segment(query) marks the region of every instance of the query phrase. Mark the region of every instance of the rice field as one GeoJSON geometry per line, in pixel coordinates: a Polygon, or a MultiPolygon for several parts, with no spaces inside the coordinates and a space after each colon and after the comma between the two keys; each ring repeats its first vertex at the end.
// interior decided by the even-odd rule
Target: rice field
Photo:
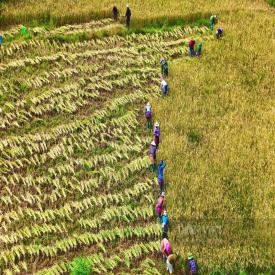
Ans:
{"type": "MultiPolygon", "coordinates": [[[[12,26],[2,32],[5,42],[0,49],[0,207],[0,274],[68,274],[73,260],[81,255],[91,263],[95,274],[165,274],[164,266],[160,261],[161,226],[155,216],[154,207],[159,194],[157,184],[149,170],[148,149],[153,135],[145,126],[144,108],[147,101],[151,101],[154,120],[160,121],[161,143],[157,160],[164,159],[167,164],[165,176],[166,205],[170,221],[169,236],[173,249],[185,257],[190,250],[198,261],[200,274],[236,274],[242,270],[250,274],[274,274],[274,180],[275,176],[274,73],[274,12],[265,1],[195,1],[134,1],[130,3],[133,13],[133,27],[149,26],[154,22],[180,19],[191,24],[145,34],[116,35],[120,32],[125,33],[124,27],[108,18],[113,1],[44,1],[43,4],[32,1],[8,1],[2,5],[2,26],[29,22],[35,27],[28,27],[30,37],[20,38],[20,26],[12,26]],[[214,13],[220,16],[219,25],[225,27],[225,36],[218,42],[207,27],[196,27],[193,22],[214,13]],[[161,98],[159,61],[162,56],[169,60],[169,94],[165,99],[161,98]],[[203,43],[203,54],[201,58],[188,58],[187,45],[190,38],[203,43]],[[45,20],[47,27],[36,23],[45,20]]],[[[127,1],[117,1],[121,12],[127,1]]]]}
{"type": "Polygon", "coordinates": [[[70,35],[90,29],[106,28],[113,24],[111,20],[105,19],[84,24],[62,27],[49,31],[42,28],[29,29],[30,39],[16,39],[19,29],[15,28],[4,33],[4,39],[15,41],[2,46],[0,52],[2,62],[0,66],[1,119],[0,130],[1,195],[0,268],[2,274],[63,274],[69,271],[70,262],[78,255],[88,256],[93,264],[93,271],[101,274],[126,272],[147,264],[151,268],[154,263],[150,257],[155,257],[160,247],[161,228],[154,215],[154,205],[158,192],[149,172],[149,160],[147,152],[151,139],[144,126],[143,113],[140,108],[150,99],[161,95],[159,61],[160,57],[174,58],[186,55],[188,49],[184,46],[191,34],[206,40],[212,39],[206,27],[189,27],[177,28],[163,33],[132,35],[126,37],[112,36],[101,39],[92,39],[81,42],[58,42],[51,39],[55,34],[70,35]],[[144,258],[148,261],[145,264],[140,260],[144,258]]]}

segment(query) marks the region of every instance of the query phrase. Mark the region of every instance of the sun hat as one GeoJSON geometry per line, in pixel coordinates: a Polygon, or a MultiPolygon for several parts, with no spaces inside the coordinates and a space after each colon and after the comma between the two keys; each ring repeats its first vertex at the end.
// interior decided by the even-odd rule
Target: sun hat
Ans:
{"type": "Polygon", "coordinates": [[[168,211],[164,210],[163,215],[167,216],[167,212],[168,211]]]}
{"type": "Polygon", "coordinates": [[[151,142],[151,145],[156,146],[156,144],[154,140],[151,142]]]}
{"type": "Polygon", "coordinates": [[[148,101],[147,106],[150,106],[150,102],[149,103],[148,101]]]}
{"type": "Polygon", "coordinates": [[[156,120],[155,125],[157,127],[159,127],[159,124],[156,120]]]}
{"type": "Polygon", "coordinates": [[[188,255],[188,260],[194,259],[193,258],[193,257],[192,253],[189,252],[188,255]]]}
{"type": "Polygon", "coordinates": [[[162,192],[161,195],[161,197],[165,197],[165,192],[162,192]]]}

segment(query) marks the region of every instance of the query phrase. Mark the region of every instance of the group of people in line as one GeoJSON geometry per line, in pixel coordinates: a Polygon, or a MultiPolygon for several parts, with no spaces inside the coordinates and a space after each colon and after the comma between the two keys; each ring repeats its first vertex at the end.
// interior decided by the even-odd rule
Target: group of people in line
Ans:
{"type": "MultiPolygon", "coordinates": [[[[160,142],[160,130],[159,123],[155,121],[153,133],[154,133],[154,138],[151,142],[149,151],[150,163],[151,161],[150,169],[154,178],[155,172],[157,167],[157,179],[159,187],[160,196],[156,204],[155,208],[155,212],[161,224],[162,232],[161,251],[163,260],[166,264],[166,268],[169,273],[173,273],[175,266],[178,261],[182,260],[179,254],[173,252],[170,243],[168,239],[168,234],[169,220],[167,212],[164,208],[165,204],[164,179],[164,171],[166,164],[164,160],[160,160],[158,166],[156,166],[156,159],[157,150],[159,146],[160,142]]],[[[168,74],[168,61],[163,57],[160,61],[162,78],[161,79],[162,94],[166,95],[168,91],[168,85],[166,81],[168,74]]],[[[188,253],[187,258],[187,273],[191,275],[198,274],[198,267],[197,262],[193,256],[192,253],[188,253]]],[[[191,57],[196,55],[197,57],[201,57],[202,45],[200,42],[195,52],[195,40],[191,39],[189,42],[189,53],[191,57]]],[[[152,110],[150,102],[146,103],[145,115],[147,123],[147,127],[150,131],[153,127],[152,120],[152,110]]],[[[210,19],[210,29],[213,30],[214,26],[218,21],[218,17],[214,14],[210,19]]],[[[217,28],[216,35],[217,39],[221,38],[223,34],[223,28],[217,28]]]]}
{"type": "MultiPolygon", "coordinates": [[[[159,197],[155,207],[155,212],[157,217],[161,224],[162,232],[161,249],[162,258],[166,265],[166,268],[169,273],[173,273],[175,268],[176,264],[182,260],[181,256],[177,253],[173,253],[170,243],[168,239],[168,234],[169,220],[167,212],[164,208],[165,206],[164,178],[164,172],[166,165],[164,160],[159,161],[158,165],[156,165],[156,157],[160,142],[160,130],[159,123],[156,121],[154,125],[153,133],[154,137],[151,142],[149,150],[150,163],[150,170],[154,179],[157,170],[157,181],[158,183],[160,196],[159,197]]],[[[163,57],[160,61],[162,78],[161,82],[162,90],[163,95],[166,95],[168,91],[168,85],[166,81],[168,74],[168,61],[163,57]]],[[[152,110],[150,102],[148,102],[145,107],[146,126],[148,130],[152,130],[153,126],[152,119],[152,110]]],[[[197,263],[192,254],[190,252],[187,259],[188,274],[197,274],[197,263]]]]}

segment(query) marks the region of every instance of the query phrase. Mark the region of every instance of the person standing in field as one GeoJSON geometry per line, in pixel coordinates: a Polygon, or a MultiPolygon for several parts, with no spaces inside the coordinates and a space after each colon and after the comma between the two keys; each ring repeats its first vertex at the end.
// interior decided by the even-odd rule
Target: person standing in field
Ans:
{"type": "Polygon", "coordinates": [[[129,6],[129,4],[127,4],[126,7],[126,11],[125,15],[126,19],[126,26],[128,29],[129,31],[130,26],[131,14],[131,10],[129,6]]]}
{"type": "Polygon", "coordinates": [[[2,45],[3,41],[3,37],[0,33],[0,47],[2,45]]]}
{"type": "Polygon", "coordinates": [[[167,78],[168,76],[168,64],[167,62],[163,57],[160,61],[161,66],[161,70],[162,76],[163,78],[167,78]]]}
{"type": "Polygon", "coordinates": [[[160,142],[160,131],[159,124],[157,121],[154,126],[154,138],[156,145],[157,150],[160,142]]]}
{"type": "Polygon", "coordinates": [[[156,213],[159,217],[160,218],[161,218],[161,214],[163,209],[164,204],[165,194],[163,191],[161,195],[159,198],[155,208],[156,213]]]}
{"type": "Polygon", "coordinates": [[[198,273],[198,266],[196,261],[191,253],[188,253],[188,257],[187,264],[188,273],[187,274],[193,275],[197,275],[198,273]]]}
{"type": "Polygon", "coordinates": [[[149,102],[148,102],[146,106],[146,110],[145,114],[147,122],[147,128],[150,129],[152,128],[152,115],[151,106],[149,102]]]}
{"type": "Polygon", "coordinates": [[[160,194],[161,193],[163,192],[164,176],[164,168],[166,167],[166,163],[162,160],[159,162],[158,169],[158,182],[160,190],[160,194]]]}
{"type": "Polygon", "coordinates": [[[150,145],[149,154],[150,159],[151,163],[151,171],[153,175],[155,172],[156,164],[155,166],[156,158],[156,152],[157,150],[155,141],[153,140],[150,145]]]}
{"type": "Polygon", "coordinates": [[[195,54],[194,48],[195,44],[195,40],[193,39],[192,38],[189,42],[189,53],[192,58],[195,54]]]}
{"type": "Polygon", "coordinates": [[[162,90],[163,96],[167,95],[168,91],[169,87],[168,89],[168,85],[164,78],[162,78],[161,83],[162,90]]]}
{"type": "Polygon", "coordinates": [[[113,12],[113,17],[114,21],[117,21],[118,19],[119,12],[117,7],[115,4],[113,7],[112,14],[113,12]]]}
{"type": "Polygon", "coordinates": [[[214,25],[218,22],[218,17],[216,15],[212,15],[210,18],[210,29],[213,30],[214,29],[214,25]]]}
{"type": "Polygon", "coordinates": [[[219,39],[221,38],[224,32],[224,29],[219,27],[216,32],[216,38],[219,39]]]}
{"type": "Polygon", "coordinates": [[[202,47],[202,43],[199,43],[198,46],[196,53],[196,56],[199,57],[201,56],[202,47]]]}

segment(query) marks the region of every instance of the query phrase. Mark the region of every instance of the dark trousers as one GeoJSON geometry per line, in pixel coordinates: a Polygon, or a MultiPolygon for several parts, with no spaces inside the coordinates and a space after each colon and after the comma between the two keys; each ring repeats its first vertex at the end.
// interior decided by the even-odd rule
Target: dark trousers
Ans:
{"type": "Polygon", "coordinates": [[[193,45],[189,45],[189,52],[190,56],[194,56],[195,52],[194,51],[194,46],[193,45]]]}
{"type": "Polygon", "coordinates": [[[127,17],[126,20],[126,26],[129,30],[130,26],[130,17],[127,17]]]}

